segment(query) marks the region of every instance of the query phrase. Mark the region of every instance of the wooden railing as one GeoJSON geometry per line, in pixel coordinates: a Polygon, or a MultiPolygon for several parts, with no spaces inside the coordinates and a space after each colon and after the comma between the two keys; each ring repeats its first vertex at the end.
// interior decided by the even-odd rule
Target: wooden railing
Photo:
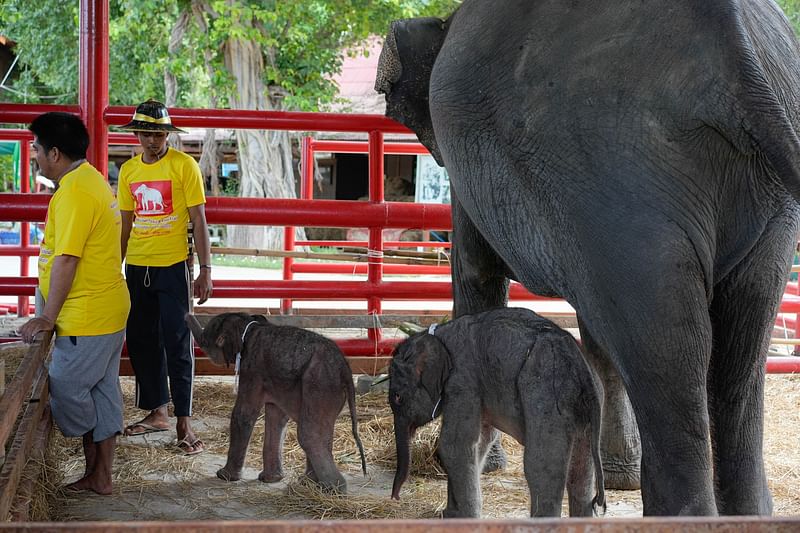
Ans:
{"type": "Polygon", "coordinates": [[[52,335],[50,331],[31,346],[16,371],[12,380],[0,398],[0,476],[0,523],[10,520],[15,522],[28,520],[32,496],[48,443],[52,424],[48,398],[48,375],[46,363],[50,354],[52,335]],[[7,455],[3,456],[10,438],[11,442],[7,455]]]}

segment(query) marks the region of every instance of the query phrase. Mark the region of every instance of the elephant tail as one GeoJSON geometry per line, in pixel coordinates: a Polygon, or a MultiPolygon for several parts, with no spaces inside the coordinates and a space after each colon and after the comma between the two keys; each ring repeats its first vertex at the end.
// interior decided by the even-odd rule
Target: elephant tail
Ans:
{"type": "Polygon", "coordinates": [[[598,516],[605,515],[607,508],[605,496],[604,475],[600,449],[601,445],[602,403],[602,386],[599,382],[598,378],[589,364],[584,359],[584,363],[589,371],[590,382],[586,385],[593,393],[594,398],[589,402],[590,408],[591,442],[591,449],[594,465],[596,485],[596,494],[592,501],[592,505],[593,513],[598,516]]]}
{"type": "Polygon", "coordinates": [[[592,505],[593,513],[597,516],[605,515],[607,508],[605,496],[604,477],[603,468],[600,451],[601,410],[598,398],[597,407],[592,410],[591,417],[591,446],[594,465],[596,484],[596,494],[592,501],[592,505]]]}
{"type": "Polygon", "coordinates": [[[346,364],[347,368],[346,371],[347,375],[345,381],[347,388],[347,399],[351,420],[351,429],[360,454],[363,475],[367,476],[367,471],[366,462],[364,449],[358,432],[357,421],[357,417],[355,407],[355,389],[349,365],[346,364]]]}

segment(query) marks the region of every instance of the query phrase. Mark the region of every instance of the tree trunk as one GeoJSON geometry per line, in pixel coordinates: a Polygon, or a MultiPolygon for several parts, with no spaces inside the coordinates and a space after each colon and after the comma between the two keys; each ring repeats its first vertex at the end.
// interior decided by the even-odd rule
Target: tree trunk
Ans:
{"type": "MultiPolygon", "coordinates": [[[[191,18],[191,14],[187,9],[182,9],[179,14],[172,29],[168,45],[168,57],[173,58],[178,57],[180,49],[191,18]]],[[[177,80],[169,64],[164,73],[165,95],[165,105],[168,107],[175,107],[177,103],[177,80]]],[[[178,133],[169,133],[168,140],[169,145],[179,150],[183,147],[178,133]]]]}
{"type": "MultiPolygon", "coordinates": [[[[210,186],[210,193],[214,196],[220,196],[219,173],[218,171],[221,157],[220,150],[215,138],[215,129],[209,128],[206,132],[202,147],[199,165],[203,176],[208,178],[210,186]]],[[[206,13],[212,17],[215,13],[207,2],[193,1],[190,6],[196,23],[202,33],[208,35],[208,25],[205,18],[206,13]]],[[[215,78],[215,70],[212,63],[213,52],[207,45],[203,51],[204,64],[210,80],[215,78]]],[[[208,108],[215,109],[218,103],[217,93],[212,89],[209,93],[208,108]]]]}
{"type": "MultiPolygon", "coordinates": [[[[283,131],[237,130],[236,135],[238,146],[239,172],[241,183],[239,193],[240,197],[286,198],[296,198],[289,133],[283,131]]],[[[261,47],[257,43],[232,37],[224,43],[224,58],[226,67],[236,82],[236,93],[232,100],[234,107],[239,109],[272,110],[276,108],[266,94],[266,88],[263,82],[263,59],[261,47]]],[[[235,247],[269,249],[283,249],[283,229],[279,227],[247,226],[229,226],[227,246],[235,247]]]]}

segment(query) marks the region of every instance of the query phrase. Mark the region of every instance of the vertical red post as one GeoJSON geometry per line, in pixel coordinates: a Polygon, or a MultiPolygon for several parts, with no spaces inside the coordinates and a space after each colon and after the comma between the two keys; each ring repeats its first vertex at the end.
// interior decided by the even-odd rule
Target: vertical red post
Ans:
{"type": "MultiPolygon", "coordinates": [[[[382,203],[384,199],[384,157],[383,132],[372,130],[369,134],[369,201],[375,203],[382,203]]],[[[377,286],[382,280],[383,256],[384,245],[383,240],[383,226],[370,226],[369,231],[368,252],[369,260],[367,274],[368,285],[377,286]]],[[[368,297],[368,314],[382,314],[382,303],[380,297],[368,297]]],[[[377,356],[377,346],[381,338],[381,330],[376,328],[370,328],[367,336],[375,343],[377,356]]]]}
{"type": "MultiPolygon", "coordinates": [[[[20,140],[20,147],[19,173],[20,177],[20,193],[30,193],[30,143],[26,140],[20,140]]],[[[27,222],[22,222],[20,232],[20,245],[24,249],[30,246],[30,224],[27,222]]],[[[17,313],[19,317],[25,317],[29,316],[29,296],[19,296],[18,300],[17,313]]],[[[29,270],[30,256],[24,254],[20,256],[20,276],[25,277],[29,276],[29,270]]]]}
{"type": "MultiPolygon", "coordinates": [[[[295,246],[295,226],[286,226],[284,229],[284,251],[293,251],[295,246]]],[[[283,281],[289,281],[293,279],[293,274],[292,270],[294,259],[290,257],[284,257],[283,262],[283,281]]],[[[282,299],[280,304],[281,308],[281,314],[292,314],[292,299],[282,299]]]]}
{"type": "Polygon", "coordinates": [[[313,199],[314,165],[315,163],[314,157],[313,140],[311,137],[307,136],[302,138],[301,153],[301,198],[310,200],[313,199]]]}
{"type": "Polygon", "coordinates": [[[90,144],[87,156],[88,161],[102,174],[107,177],[108,169],[108,132],[104,118],[104,114],[109,103],[108,86],[109,51],[108,32],[109,9],[107,0],[80,0],[79,25],[80,29],[79,52],[79,99],[80,115],[87,127],[90,137],[90,144]]]}

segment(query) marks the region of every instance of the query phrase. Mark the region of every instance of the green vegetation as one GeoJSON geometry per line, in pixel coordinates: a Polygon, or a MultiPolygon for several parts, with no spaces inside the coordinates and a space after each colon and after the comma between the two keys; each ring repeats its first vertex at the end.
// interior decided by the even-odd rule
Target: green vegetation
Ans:
{"type": "MultiPolygon", "coordinates": [[[[197,0],[109,0],[110,68],[110,104],[131,105],[150,97],[166,95],[165,72],[177,77],[176,105],[187,107],[208,107],[212,97],[217,99],[217,107],[229,107],[238,89],[225,60],[232,41],[240,40],[257,46],[263,63],[263,82],[280,102],[280,109],[315,110],[333,100],[336,88],[330,78],[341,69],[343,49],[363,44],[368,35],[384,35],[391,20],[421,15],[445,16],[458,4],[458,0],[197,0]],[[172,45],[181,53],[170,53],[170,35],[178,41],[172,45]]],[[[0,99],[4,101],[59,103],[77,103],[79,1],[49,0],[3,0],[0,21],[2,32],[17,43],[15,51],[19,57],[18,76],[11,85],[15,92],[4,91],[0,99]]]]}

